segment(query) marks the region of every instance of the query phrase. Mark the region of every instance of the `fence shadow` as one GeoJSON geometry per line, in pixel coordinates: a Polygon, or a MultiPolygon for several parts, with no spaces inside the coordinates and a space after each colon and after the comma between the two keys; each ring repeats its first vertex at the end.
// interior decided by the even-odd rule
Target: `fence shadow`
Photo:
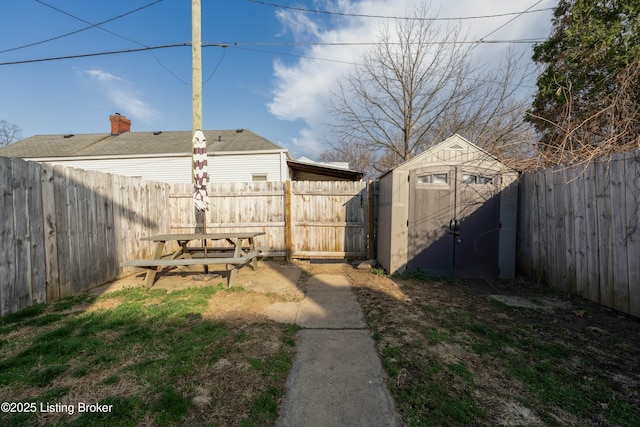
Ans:
{"type": "Polygon", "coordinates": [[[2,225],[2,238],[0,242],[0,275],[3,279],[0,289],[0,315],[15,311],[27,306],[78,293],[115,279],[123,273],[118,263],[130,257],[149,255],[149,244],[139,242],[143,234],[164,229],[168,222],[164,214],[168,192],[167,184],[143,181],[139,179],[49,165],[18,159],[0,158],[0,186],[3,198],[0,213],[2,225]]]}

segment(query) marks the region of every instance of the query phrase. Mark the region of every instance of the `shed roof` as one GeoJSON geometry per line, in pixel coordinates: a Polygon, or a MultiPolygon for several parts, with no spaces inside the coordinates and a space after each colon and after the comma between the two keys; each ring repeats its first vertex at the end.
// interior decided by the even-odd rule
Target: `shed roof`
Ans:
{"type": "Polygon", "coordinates": [[[379,178],[383,177],[395,170],[411,170],[422,165],[427,161],[432,163],[451,164],[449,165],[471,162],[482,162],[486,167],[490,162],[504,170],[510,169],[496,157],[482,148],[474,144],[458,134],[455,134],[450,137],[434,145],[425,151],[385,172],[379,178]]]}
{"type": "MultiPolygon", "coordinates": [[[[36,135],[9,145],[0,149],[0,157],[38,158],[108,156],[137,156],[165,154],[170,155],[191,155],[192,145],[192,131],[163,131],[161,132],[126,132],[119,135],[113,135],[106,133],[67,135],[36,135]]],[[[209,130],[203,131],[207,140],[209,154],[237,152],[266,151],[276,151],[287,152],[285,149],[247,129],[237,130],[209,130]]]]}

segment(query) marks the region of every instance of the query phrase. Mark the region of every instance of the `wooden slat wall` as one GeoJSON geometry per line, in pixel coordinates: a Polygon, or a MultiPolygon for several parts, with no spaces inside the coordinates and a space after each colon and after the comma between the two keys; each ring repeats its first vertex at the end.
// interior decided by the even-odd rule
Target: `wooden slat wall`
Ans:
{"type": "MultiPolygon", "coordinates": [[[[207,232],[263,231],[267,234],[256,239],[256,245],[269,248],[268,254],[272,256],[287,256],[294,258],[367,258],[367,238],[369,231],[367,216],[369,202],[366,182],[294,181],[287,185],[281,182],[214,183],[208,184],[209,208],[205,213],[207,232]],[[290,188],[291,206],[290,217],[287,216],[286,204],[287,188],[290,188]],[[287,229],[290,234],[290,247],[287,246],[287,229]]],[[[197,226],[191,185],[173,184],[170,199],[170,231],[174,233],[193,232],[197,226]]]]}
{"type": "MultiPolygon", "coordinates": [[[[256,245],[263,248],[270,248],[264,252],[272,256],[285,256],[285,224],[284,201],[285,195],[284,182],[260,182],[226,183],[210,183],[207,188],[209,205],[209,209],[204,214],[207,232],[225,232],[262,231],[266,234],[256,238],[256,245]]],[[[171,188],[170,203],[170,233],[189,233],[202,224],[196,223],[196,218],[193,200],[193,186],[186,184],[173,184],[171,188]]]]}
{"type": "Polygon", "coordinates": [[[523,273],[536,277],[559,289],[578,294],[599,303],[636,316],[640,316],[640,221],[640,149],[624,153],[618,153],[607,159],[584,166],[551,169],[524,174],[521,184],[523,194],[520,200],[522,208],[528,214],[521,216],[519,227],[519,267],[523,273]]]}
{"type": "MultiPolygon", "coordinates": [[[[123,260],[150,257],[153,243],[139,240],[143,236],[161,233],[192,231],[196,225],[191,186],[182,184],[171,185],[127,177],[0,157],[0,187],[2,191],[2,204],[0,208],[0,316],[33,304],[75,294],[111,281],[130,272],[118,266],[123,260]]],[[[295,243],[294,257],[366,257],[368,227],[366,217],[368,199],[366,183],[336,182],[294,182],[291,186],[291,197],[296,207],[292,216],[292,239],[295,243]]],[[[285,182],[257,182],[253,183],[220,183],[208,185],[210,208],[205,215],[207,232],[228,232],[252,230],[266,231],[256,242],[258,246],[267,248],[271,256],[286,256],[285,225],[285,182]]]]}
{"type": "Polygon", "coordinates": [[[293,181],[291,188],[291,202],[292,258],[367,258],[367,246],[369,229],[367,219],[369,201],[366,182],[328,181],[293,181]]]}
{"type": "Polygon", "coordinates": [[[107,174],[0,157],[0,188],[2,192],[0,211],[0,316],[31,305],[78,293],[113,280],[126,272],[118,266],[124,260],[147,256],[150,252],[150,244],[139,241],[142,235],[167,232],[169,221],[165,213],[168,207],[169,185],[107,174]]]}

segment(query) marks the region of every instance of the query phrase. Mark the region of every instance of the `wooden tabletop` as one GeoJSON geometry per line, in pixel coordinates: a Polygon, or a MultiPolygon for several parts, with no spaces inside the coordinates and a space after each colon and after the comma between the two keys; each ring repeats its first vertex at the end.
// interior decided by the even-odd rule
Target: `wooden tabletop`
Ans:
{"type": "Polygon", "coordinates": [[[241,239],[253,238],[265,234],[265,232],[231,232],[229,233],[185,233],[167,234],[141,237],[141,240],[152,241],[180,241],[203,240],[241,239]]]}

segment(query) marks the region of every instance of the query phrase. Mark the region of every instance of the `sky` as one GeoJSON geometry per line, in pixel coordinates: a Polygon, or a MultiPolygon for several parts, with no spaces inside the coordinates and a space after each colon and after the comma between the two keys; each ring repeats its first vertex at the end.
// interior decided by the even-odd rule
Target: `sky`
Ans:
{"type": "MultiPolygon", "coordinates": [[[[0,118],[21,128],[23,138],[39,134],[110,133],[109,115],[119,112],[132,120],[131,131],[190,130],[192,110],[191,71],[191,0],[1,0],[0,9],[3,23],[0,28],[0,118]]],[[[297,158],[303,156],[316,160],[322,151],[329,149],[326,130],[333,119],[329,111],[331,95],[339,80],[358,65],[363,54],[377,38],[381,25],[393,25],[395,17],[411,17],[422,0],[202,0],[203,129],[249,129],[287,149],[297,158]]],[[[558,0],[433,0],[428,4],[430,15],[441,19],[432,23],[440,27],[457,25],[468,41],[545,40],[551,29],[551,17],[558,0]]],[[[509,47],[531,51],[532,43],[483,43],[473,50],[479,60],[499,65],[509,47]]],[[[527,87],[533,90],[536,76],[532,75],[527,87]]]]}

